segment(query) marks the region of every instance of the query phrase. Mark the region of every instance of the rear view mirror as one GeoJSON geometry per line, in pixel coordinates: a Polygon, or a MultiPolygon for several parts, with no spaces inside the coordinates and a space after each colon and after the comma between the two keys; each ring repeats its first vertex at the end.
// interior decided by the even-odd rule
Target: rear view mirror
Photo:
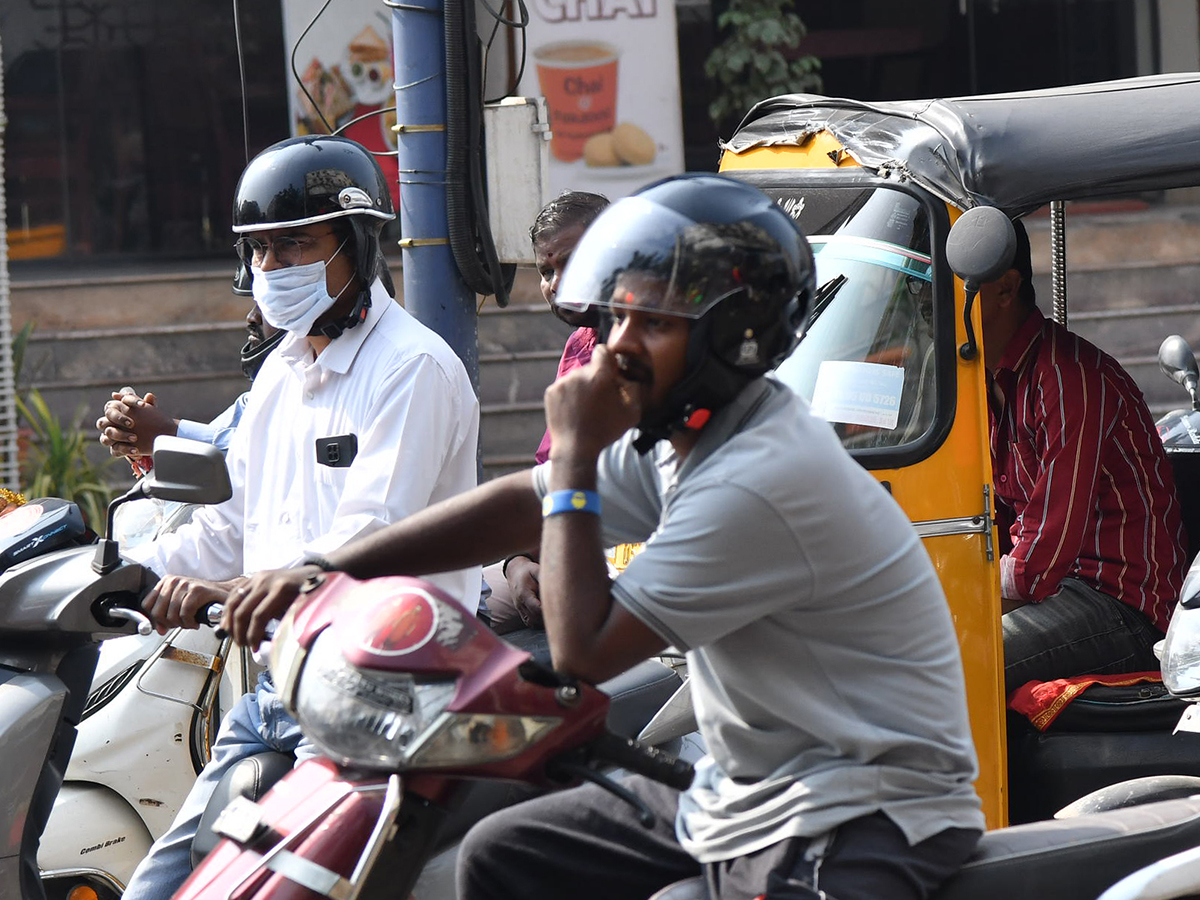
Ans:
{"type": "Polygon", "coordinates": [[[164,435],[155,440],[153,455],[153,469],[141,484],[144,495],[159,499],[201,504],[216,504],[228,499],[233,495],[223,453],[210,444],[164,435]]]}
{"type": "Polygon", "coordinates": [[[1197,400],[1197,386],[1200,382],[1200,373],[1193,350],[1187,341],[1181,335],[1170,335],[1161,343],[1158,355],[1158,359],[1161,370],[1170,378],[1188,390],[1195,408],[1197,400]]]}
{"type": "Polygon", "coordinates": [[[946,242],[946,257],[951,269],[967,284],[977,289],[980,285],[997,279],[1011,267],[1017,244],[1016,235],[1009,217],[998,208],[982,206],[967,211],[954,223],[946,242]]]}
{"type": "Polygon", "coordinates": [[[199,504],[214,504],[223,502],[232,496],[232,490],[223,454],[210,444],[164,435],[155,439],[152,471],[125,494],[109,503],[105,536],[98,544],[92,567],[99,575],[111,572],[120,564],[117,542],[106,536],[112,534],[116,509],[123,503],[143,497],[199,504]]]}
{"type": "Polygon", "coordinates": [[[966,211],[953,225],[946,241],[946,258],[951,268],[964,282],[967,294],[963,317],[967,340],[958,350],[964,360],[974,360],[978,354],[978,345],[971,320],[971,308],[981,286],[998,278],[1011,267],[1017,244],[1016,233],[1007,215],[997,208],[982,206],[966,211]]]}

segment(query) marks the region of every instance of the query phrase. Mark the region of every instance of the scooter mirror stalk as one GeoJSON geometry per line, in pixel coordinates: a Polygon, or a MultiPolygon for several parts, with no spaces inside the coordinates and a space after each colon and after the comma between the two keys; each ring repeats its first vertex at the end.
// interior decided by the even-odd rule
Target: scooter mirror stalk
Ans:
{"type": "Polygon", "coordinates": [[[114,570],[120,563],[118,542],[109,537],[113,532],[116,508],[128,501],[146,497],[187,503],[212,504],[223,502],[232,496],[232,490],[223,454],[214,446],[173,436],[162,435],[155,440],[152,471],[123,495],[110,502],[107,512],[104,536],[99,543],[91,568],[100,575],[114,570]]]}

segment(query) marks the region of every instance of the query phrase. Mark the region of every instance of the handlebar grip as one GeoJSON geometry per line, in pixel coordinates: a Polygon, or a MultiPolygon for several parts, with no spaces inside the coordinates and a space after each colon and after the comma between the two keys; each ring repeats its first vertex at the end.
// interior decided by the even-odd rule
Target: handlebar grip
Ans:
{"type": "Polygon", "coordinates": [[[686,790],[692,783],[694,772],[692,764],[653,748],[645,746],[627,738],[609,732],[596,739],[592,746],[595,757],[611,762],[636,774],[640,774],[678,790],[686,790]]]}

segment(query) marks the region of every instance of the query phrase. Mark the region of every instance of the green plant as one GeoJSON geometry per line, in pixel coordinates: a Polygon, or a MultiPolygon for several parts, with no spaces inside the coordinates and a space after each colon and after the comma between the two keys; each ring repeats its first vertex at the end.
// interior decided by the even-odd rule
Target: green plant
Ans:
{"type": "MultiPolygon", "coordinates": [[[[65,426],[49,408],[39,391],[32,388],[16,397],[17,412],[32,433],[28,455],[23,464],[22,481],[26,497],[59,497],[76,503],[92,529],[103,529],[107,505],[116,492],[104,481],[103,472],[114,461],[109,458],[96,465],[87,454],[92,438],[80,428],[85,411],[82,407],[73,425],[65,426]]],[[[22,359],[31,327],[27,326],[14,338],[14,369],[18,371],[17,360],[22,359]]]]}
{"type": "Polygon", "coordinates": [[[758,101],[784,93],[820,91],[822,84],[819,61],[814,55],[798,53],[802,39],[808,34],[804,24],[795,12],[793,0],[730,0],[729,7],[718,17],[717,26],[724,36],[711,52],[705,64],[705,74],[716,82],[717,95],[708,108],[710,116],[719,128],[725,125],[730,127],[758,101]]]}

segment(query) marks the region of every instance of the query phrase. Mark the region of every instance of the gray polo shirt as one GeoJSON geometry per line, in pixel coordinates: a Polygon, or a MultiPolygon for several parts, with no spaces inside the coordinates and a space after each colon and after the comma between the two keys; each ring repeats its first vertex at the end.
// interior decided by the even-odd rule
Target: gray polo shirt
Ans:
{"type": "MultiPolygon", "coordinates": [[[[806,402],[772,379],[758,379],[713,418],[682,466],[667,441],[643,458],[631,448],[632,433],[605,450],[598,465],[605,543],[646,541],[646,547],[613,583],[613,597],[668,642],[687,651],[694,704],[711,756],[701,761],[693,787],[682,797],[676,829],[682,845],[702,863],[733,858],[793,836],[819,836],[843,822],[883,810],[914,844],[950,827],[984,828],[980,804],[972,784],[978,770],[968,725],[961,661],[952,621],[934,570],[906,516],[873,477],[852,461],[827,423],[811,415],[806,402]]],[[[535,487],[544,494],[549,472],[535,469],[535,487]]]]}

